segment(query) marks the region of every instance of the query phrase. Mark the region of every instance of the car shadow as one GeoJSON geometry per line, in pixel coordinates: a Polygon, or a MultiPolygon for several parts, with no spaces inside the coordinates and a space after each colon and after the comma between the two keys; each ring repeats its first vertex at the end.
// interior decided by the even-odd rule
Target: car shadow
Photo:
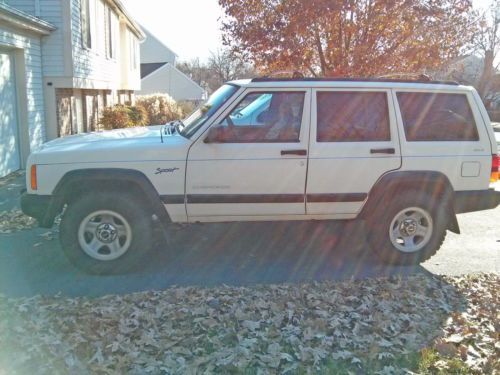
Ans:
{"type": "Polygon", "coordinates": [[[426,272],[421,266],[401,267],[385,265],[375,256],[366,240],[364,221],[340,221],[305,222],[276,222],[205,224],[193,225],[186,228],[178,226],[169,231],[166,240],[157,243],[152,262],[141,267],[138,273],[147,274],[160,274],[176,285],[192,284],[211,285],[219,284],[240,285],[260,283],[274,283],[330,280],[416,274],[426,272]]]}

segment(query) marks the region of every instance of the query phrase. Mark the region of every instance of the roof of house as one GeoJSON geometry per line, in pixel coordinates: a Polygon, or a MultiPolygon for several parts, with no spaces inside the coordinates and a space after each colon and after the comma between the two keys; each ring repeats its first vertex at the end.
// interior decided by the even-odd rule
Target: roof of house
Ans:
{"type": "Polygon", "coordinates": [[[143,63],[140,65],[141,75],[141,79],[144,78],[160,68],[167,64],[166,62],[162,63],[143,63]]]}
{"type": "Polygon", "coordinates": [[[153,39],[163,46],[164,47],[170,52],[177,57],[179,57],[179,55],[168,46],[166,45],[164,41],[161,40],[146,27],[142,25],[141,26],[145,33],[147,37],[147,39],[153,39]]]}
{"type": "Polygon", "coordinates": [[[194,81],[188,76],[178,69],[173,65],[169,63],[160,63],[156,64],[141,64],[141,81],[155,74],[158,74],[165,69],[171,69],[178,77],[182,77],[184,79],[192,85],[196,87],[203,92],[205,91],[199,84],[194,81]],[[148,69],[150,70],[149,74],[142,76],[143,65],[150,65],[147,67],[145,67],[145,70],[148,69]],[[156,66],[156,69],[152,70],[153,67],[156,66]]]}
{"type": "Polygon", "coordinates": [[[140,57],[143,64],[156,63],[170,63],[174,65],[178,57],[179,56],[162,41],[158,38],[145,27],[141,26],[145,32],[146,38],[145,42],[141,44],[141,53],[140,57]]]}
{"type": "Polygon", "coordinates": [[[49,35],[52,31],[56,30],[56,27],[50,23],[24,12],[10,6],[0,1],[0,20],[19,28],[23,29],[43,35],[49,35]]]}

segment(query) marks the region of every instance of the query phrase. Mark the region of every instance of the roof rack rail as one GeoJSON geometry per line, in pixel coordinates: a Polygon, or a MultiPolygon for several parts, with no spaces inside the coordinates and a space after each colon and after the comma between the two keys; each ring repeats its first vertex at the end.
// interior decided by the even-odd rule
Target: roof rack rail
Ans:
{"type": "Polygon", "coordinates": [[[422,81],[432,81],[432,80],[427,74],[417,73],[416,73],[395,72],[382,75],[377,76],[374,78],[383,79],[404,79],[422,81]]]}
{"type": "Polygon", "coordinates": [[[302,72],[293,70],[283,70],[281,71],[277,71],[273,72],[266,76],[262,77],[263,78],[276,78],[274,79],[281,78],[294,78],[292,79],[304,78],[304,74],[302,72]],[[287,76],[289,77],[284,77],[287,76]]]}
{"type": "Polygon", "coordinates": [[[458,82],[452,81],[432,80],[428,79],[404,79],[382,78],[362,78],[340,77],[314,77],[292,78],[283,78],[261,77],[257,77],[250,80],[253,82],[293,82],[291,81],[300,82],[377,82],[400,83],[420,83],[431,84],[452,85],[457,86],[460,84],[458,82]]]}

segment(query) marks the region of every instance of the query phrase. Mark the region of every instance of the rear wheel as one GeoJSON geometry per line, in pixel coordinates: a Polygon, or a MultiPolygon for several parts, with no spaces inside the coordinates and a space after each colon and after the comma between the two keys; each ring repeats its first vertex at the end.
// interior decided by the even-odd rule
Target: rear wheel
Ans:
{"type": "Polygon", "coordinates": [[[433,256],[443,243],[446,233],[449,212],[446,202],[436,199],[424,192],[416,191],[407,191],[395,197],[389,207],[382,212],[376,212],[367,220],[369,229],[368,238],[372,248],[383,261],[392,264],[410,265],[422,262],[433,256]]]}
{"type": "Polygon", "coordinates": [[[152,247],[154,235],[152,216],[142,203],[129,194],[113,192],[96,192],[84,196],[69,204],[61,221],[60,238],[63,250],[70,261],[77,267],[88,273],[97,274],[111,274],[128,272],[141,266],[147,258],[152,247]]]}

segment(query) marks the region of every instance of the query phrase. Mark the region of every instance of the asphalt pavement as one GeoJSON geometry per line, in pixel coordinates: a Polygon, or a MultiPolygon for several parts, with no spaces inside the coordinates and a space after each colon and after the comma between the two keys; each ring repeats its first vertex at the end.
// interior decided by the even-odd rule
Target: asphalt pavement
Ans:
{"type": "MultiPolygon", "coordinates": [[[[429,273],[453,275],[477,272],[500,272],[500,207],[494,210],[459,215],[459,223],[463,234],[459,235],[448,232],[445,243],[435,256],[421,266],[407,267],[392,267],[381,264],[373,255],[366,241],[364,223],[360,221],[330,222],[241,223],[193,225],[188,227],[174,226],[170,232],[167,242],[159,240],[151,257],[137,272],[119,276],[95,276],[87,275],[74,268],[64,257],[57,238],[57,233],[38,228],[0,235],[0,293],[10,296],[54,295],[60,293],[67,296],[96,296],[164,289],[173,285],[182,286],[245,285],[332,279],[336,280],[421,273],[429,273]]],[[[18,206],[18,196],[24,185],[22,176],[0,185],[0,211],[9,210],[18,206]]]]}

